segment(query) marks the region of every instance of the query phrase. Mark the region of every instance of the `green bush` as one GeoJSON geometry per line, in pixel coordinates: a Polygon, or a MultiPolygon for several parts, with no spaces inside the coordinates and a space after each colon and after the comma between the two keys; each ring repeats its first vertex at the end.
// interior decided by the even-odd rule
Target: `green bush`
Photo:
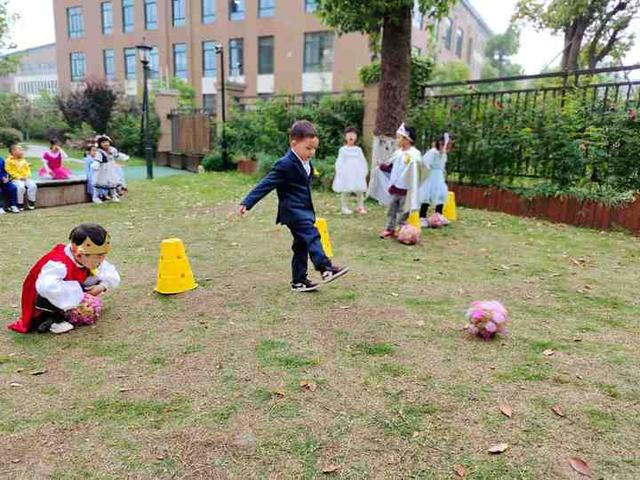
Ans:
{"type": "Polygon", "coordinates": [[[265,176],[272,168],[275,164],[279,158],[277,155],[270,154],[262,152],[257,154],[258,168],[258,175],[261,177],[265,176]]]}
{"type": "Polygon", "coordinates": [[[205,156],[202,162],[203,167],[208,171],[223,171],[229,168],[224,162],[222,154],[219,149],[211,152],[205,156]]]}
{"type": "Polygon", "coordinates": [[[0,128],[0,143],[8,147],[14,143],[18,143],[23,141],[23,134],[18,130],[13,128],[7,127],[3,127],[5,128],[0,128]]]}
{"type": "Polygon", "coordinates": [[[471,95],[452,96],[445,102],[431,100],[410,110],[409,120],[418,132],[417,147],[426,150],[437,135],[445,131],[451,131],[456,138],[455,149],[449,156],[448,170],[455,175],[456,180],[478,185],[494,185],[538,194],[559,195],[563,194],[600,201],[608,197],[614,203],[630,198],[629,192],[640,192],[640,125],[635,116],[626,110],[624,101],[617,103],[609,102],[605,108],[579,89],[562,95],[547,95],[543,102],[540,94],[535,105],[530,98],[526,109],[522,97],[518,102],[515,96],[504,95],[486,103],[471,95]]]}
{"type": "Polygon", "coordinates": [[[253,110],[248,111],[234,110],[227,123],[225,134],[228,142],[230,155],[234,157],[242,156],[258,160],[258,154],[263,152],[278,157],[283,156],[289,147],[288,130],[295,120],[308,120],[314,123],[318,130],[320,144],[315,157],[322,159],[336,154],[343,142],[344,130],[347,126],[353,126],[361,130],[364,111],[362,99],[352,94],[348,93],[338,98],[324,97],[318,103],[306,105],[292,105],[282,99],[258,102],[253,110]]]}
{"type": "MultiPolygon", "coordinates": [[[[144,144],[141,132],[141,126],[142,114],[138,105],[130,104],[120,105],[113,115],[109,124],[108,133],[113,140],[116,147],[119,150],[130,155],[144,155],[144,144]]],[[[151,138],[154,151],[155,151],[160,135],[160,122],[152,107],[150,111],[150,120],[151,138]]]]}

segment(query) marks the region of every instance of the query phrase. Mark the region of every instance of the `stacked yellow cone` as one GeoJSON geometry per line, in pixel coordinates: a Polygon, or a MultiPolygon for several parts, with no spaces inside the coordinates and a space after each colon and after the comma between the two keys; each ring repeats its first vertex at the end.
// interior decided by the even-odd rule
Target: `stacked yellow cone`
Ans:
{"type": "Polygon", "coordinates": [[[456,203],[455,196],[455,192],[449,192],[448,195],[447,201],[444,207],[443,211],[443,215],[450,221],[456,221],[457,219],[456,203]]]}
{"type": "Polygon", "coordinates": [[[321,242],[324,252],[327,257],[332,258],[333,256],[333,252],[326,219],[318,217],[320,218],[316,218],[315,226],[319,233],[321,238],[321,242]]]}
{"type": "Polygon", "coordinates": [[[175,238],[162,240],[158,269],[157,280],[155,291],[162,294],[176,294],[191,290],[197,287],[182,240],[175,238]]]}
{"type": "Polygon", "coordinates": [[[420,223],[419,212],[417,211],[411,211],[407,219],[407,224],[411,225],[419,230],[421,227],[420,223]]]}

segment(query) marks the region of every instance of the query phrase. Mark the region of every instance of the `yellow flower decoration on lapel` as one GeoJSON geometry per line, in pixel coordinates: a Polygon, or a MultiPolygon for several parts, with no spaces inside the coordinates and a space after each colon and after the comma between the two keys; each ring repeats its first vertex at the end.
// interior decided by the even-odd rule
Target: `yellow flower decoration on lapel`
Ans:
{"type": "Polygon", "coordinates": [[[321,176],[320,172],[314,167],[312,167],[312,175],[317,178],[321,176]]]}

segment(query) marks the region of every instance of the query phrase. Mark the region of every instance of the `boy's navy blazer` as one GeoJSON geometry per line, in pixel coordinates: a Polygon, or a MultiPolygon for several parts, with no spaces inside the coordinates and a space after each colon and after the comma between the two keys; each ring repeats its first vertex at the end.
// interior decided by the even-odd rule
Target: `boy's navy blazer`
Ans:
{"type": "Polygon", "coordinates": [[[5,162],[4,158],[0,156],[0,179],[7,177],[10,177],[5,169],[5,162]]]}
{"type": "MultiPolygon", "coordinates": [[[[278,160],[270,171],[254,188],[241,203],[249,210],[265,196],[275,188],[278,196],[278,211],[276,223],[287,224],[293,224],[303,221],[315,222],[315,213],[311,195],[310,185],[311,175],[307,175],[301,161],[293,151],[289,150],[287,154],[278,160]]],[[[310,171],[313,172],[313,166],[310,171]]]]}

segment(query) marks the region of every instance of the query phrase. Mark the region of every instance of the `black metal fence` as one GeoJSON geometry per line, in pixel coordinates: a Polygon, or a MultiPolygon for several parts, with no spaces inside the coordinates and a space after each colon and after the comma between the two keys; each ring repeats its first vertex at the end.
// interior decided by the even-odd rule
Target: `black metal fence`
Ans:
{"type": "Polygon", "coordinates": [[[502,78],[431,84],[424,88],[422,99],[412,112],[411,120],[418,130],[420,148],[427,149],[439,134],[447,130],[455,136],[455,148],[449,158],[448,170],[457,174],[460,179],[475,182],[512,182],[517,178],[546,179],[565,184],[583,179],[599,182],[609,175],[622,173],[609,165],[625,161],[619,155],[640,156],[639,145],[617,135],[620,129],[630,128],[629,135],[635,131],[636,112],[640,103],[640,80],[629,80],[628,73],[640,70],[640,64],[626,67],[617,67],[502,78]]]}

